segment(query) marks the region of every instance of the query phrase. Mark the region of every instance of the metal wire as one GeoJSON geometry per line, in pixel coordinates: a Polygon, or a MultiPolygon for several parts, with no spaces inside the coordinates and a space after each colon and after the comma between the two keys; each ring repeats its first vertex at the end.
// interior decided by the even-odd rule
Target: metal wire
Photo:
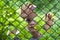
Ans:
{"type": "MultiPolygon", "coordinates": [[[[20,7],[23,5],[26,6],[25,2],[26,3],[27,2],[37,6],[35,10],[34,8],[33,12],[36,14],[35,17],[33,17],[32,21],[33,19],[36,23],[34,27],[34,29],[37,29],[35,30],[43,36],[39,37],[39,39],[37,40],[60,40],[60,1],[58,0],[52,0],[54,1],[50,0],[0,0],[0,33],[1,37],[0,35],[0,40],[33,40],[31,39],[33,35],[31,35],[31,34],[27,27],[28,26],[28,22],[25,20],[24,19],[21,15],[21,11],[20,7]],[[43,27],[43,26],[48,23],[45,22],[45,18],[44,20],[46,14],[51,14],[54,19],[53,18],[53,22],[51,26],[49,24],[50,28],[47,30],[46,31],[43,27]]],[[[28,18],[28,16],[31,17],[29,15],[31,14],[27,15],[28,18]]],[[[26,12],[23,13],[28,14],[26,12]]],[[[24,11],[25,11],[25,10],[24,9],[24,11]]],[[[33,16],[34,16],[34,15],[33,14],[33,16]]]]}

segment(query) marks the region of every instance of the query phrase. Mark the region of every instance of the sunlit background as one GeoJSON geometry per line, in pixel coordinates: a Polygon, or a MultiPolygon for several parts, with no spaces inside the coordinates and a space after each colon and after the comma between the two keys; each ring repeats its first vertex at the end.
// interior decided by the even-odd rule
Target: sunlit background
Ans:
{"type": "Polygon", "coordinates": [[[31,3],[37,6],[37,7],[34,11],[37,15],[34,19],[37,23],[35,27],[34,27],[39,33],[43,35],[43,36],[38,39],[41,40],[60,40],[60,0],[0,0],[0,40],[14,40],[14,37],[16,37],[20,40],[29,40],[32,36],[28,30],[27,27],[28,23],[20,16],[21,12],[20,7],[26,3],[26,2],[31,3]],[[45,23],[44,18],[45,14],[47,14],[48,13],[52,14],[54,18],[53,23],[53,24],[49,30],[48,31],[48,32],[43,29],[42,27],[45,23]],[[10,31],[15,30],[16,31],[16,35],[10,31]]]}

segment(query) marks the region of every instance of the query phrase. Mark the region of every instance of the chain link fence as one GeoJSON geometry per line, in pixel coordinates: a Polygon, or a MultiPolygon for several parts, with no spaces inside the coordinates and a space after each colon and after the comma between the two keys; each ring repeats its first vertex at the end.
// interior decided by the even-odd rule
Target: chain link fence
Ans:
{"type": "MultiPolygon", "coordinates": [[[[28,22],[26,20],[24,20],[24,18],[21,16],[21,8],[20,8],[22,5],[25,5],[26,2],[30,3],[36,6],[36,9],[33,10],[35,12],[36,15],[33,19],[37,23],[35,24],[34,29],[36,29],[36,31],[38,31],[39,34],[41,34],[43,36],[39,37],[39,39],[38,40],[60,40],[60,0],[0,0],[0,40],[30,40],[32,38],[33,35],[30,33],[30,31],[28,30],[27,25],[28,25],[28,22]],[[48,14],[51,14],[53,18],[53,21],[51,26],[49,25],[50,27],[48,28],[48,30],[45,29],[47,28],[47,25],[46,28],[43,28],[45,24],[46,25],[47,23],[46,23],[46,20],[45,21],[46,13],[48,17],[48,14]]],[[[33,14],[33,16],[35,15],[33,14]]],[[[23,8],[24,9],[24,8],[23,8]]],[[[23,15],[24,15],[24,14],[23,15]]],[[[28,17],[28,16],[27,16],[28,17]]],[[[30,17],[31,17],[31,16],[30,17]]],[[[51,22],[51,21],[50,21],[51,22]]],[[[51,24],[51,23],[50,24],[51,24]]]]}

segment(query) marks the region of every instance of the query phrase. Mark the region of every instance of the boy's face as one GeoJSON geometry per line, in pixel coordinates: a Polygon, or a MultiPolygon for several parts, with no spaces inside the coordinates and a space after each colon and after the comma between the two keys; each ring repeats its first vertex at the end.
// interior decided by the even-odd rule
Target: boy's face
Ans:
{"type": "Polygon", "coordinates": [[[29,9],[33,10],[37,7],[36,6],[32,4],[26,3],[26,7],[31,8],[29,9]]]}
{"type": "Polygon", "coordinates": [[[28,7],[32,10],[33,10],[37,7],[36,6],[32,4],[28,7]]]}

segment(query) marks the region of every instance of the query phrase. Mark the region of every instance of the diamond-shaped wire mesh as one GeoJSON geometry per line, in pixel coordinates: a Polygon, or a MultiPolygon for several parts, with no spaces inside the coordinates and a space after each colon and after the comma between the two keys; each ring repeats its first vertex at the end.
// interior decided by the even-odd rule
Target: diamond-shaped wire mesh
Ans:
{"type": "MultiPolygon", "coordinates": [[[[60,40],[60,0],[0,0],[0,40],[30,40],[32,38],[33,35],[31,35],[31,33],[30,33],[29,29],[27,28],[28,22],[26,20],[25,21],[23,17],[25,17],[25,18],[29,16],[30,17],[34,20],[35,23],[36,23],[34,27],[34,29],[36,29],[36,31],[38,31],[38,33],[40,33],[42,35],[41,37],[40,36],[38,40],[60,40]],[[33,10],[35,12],[33,14],[30,12],[31,10],[30,10],[29,11],[27,10],[27,12],[26,13],[21,14],[21,10],[20,7],[23,5],[23,7],[24,7],[26,2],[31,3],[31,4],[36,5],[36,9],[33,10]],[[46,13],[48,17],[48,14],[51,14],[53,18],[52,22],[51,21],[49,22],[50,24],[48,24],[48,22],[46,22],[47,21],[47,19],[45,21],[46,13]],[[31,14],[28,15],[26,13],[30,12],[31,14]],[[52,23],[52,25],[50,25],[52,23]],[[25,15],[25,16],[22,16],[25,15]],[[46,28],[48,28],[46,29],[46,28]],[[51,22],[51,23],[50,23],[51,22]]],[[[22,9],[25,9],[26,7],[22,9]]],[[[50,20],[50,19],[49,19],[50,20]]]]}

